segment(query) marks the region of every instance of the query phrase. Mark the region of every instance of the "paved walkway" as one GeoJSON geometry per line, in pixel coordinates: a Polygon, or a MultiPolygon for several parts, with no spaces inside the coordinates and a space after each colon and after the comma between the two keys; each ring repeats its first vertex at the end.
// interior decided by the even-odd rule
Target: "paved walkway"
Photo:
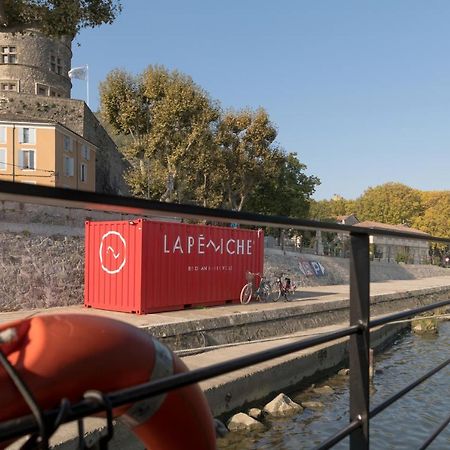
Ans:
{"type": "MultiPolygon", "coordinates": [[[[135,326],[144,328],[157,325],[181,323],[210,318],[215,318],[239,314],[290,308],[299,306],[299,302],[306,305],[321,303],[325,304],[332,301],[349,299],[349,285],[329,285],[303,288],[296,294],[296,298],[290,303],[285,302],[251,303],[247,305],[235,304],[215,307],[187,309],[183,310],[143,315],[99,310],[91,308],[86,308],[82,305],[7,312],[0,312],[0,324],[7,322],[21,319],[39,314],[58,313],[66,313],[97,314],[109,317],[129,323],[135,326]]],[[[371,283],[370,290],[371,296],[426,290],[441,287],[450,287],[450,275],[445,276],[412,280],[392,280],[383,282],[371,283]]]]}

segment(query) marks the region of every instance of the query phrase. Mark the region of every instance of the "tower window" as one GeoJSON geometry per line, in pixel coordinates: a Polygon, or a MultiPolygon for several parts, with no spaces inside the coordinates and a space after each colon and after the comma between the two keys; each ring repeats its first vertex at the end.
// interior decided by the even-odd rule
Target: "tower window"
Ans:
{"type": "Polygon", "coordinates": [[[0,82],[0,90],[3,91],[17,91],[17,83],[15,82],[0,82]]]}
{"type": "Polygon", "coordinates": [[[50,70],[60,75],[62,75],[64,72],[64,68],[62,63],[62,59],[60,57],[56,57],[54,54],[50,55],[50,70]]]}
{"type": "Polygon", "coordinates": [[[17,63],[17,54],[16,47],[14,46],[3,46],[1,47],[2,59],[2,63],[7,64],[13,64],[17,63]]]}
{"type": "Polygon", "coordinates": [[[48,96],[48,86],[41,84],[37,83],[36,86],[36,94],[42,96],[48,96]]]}

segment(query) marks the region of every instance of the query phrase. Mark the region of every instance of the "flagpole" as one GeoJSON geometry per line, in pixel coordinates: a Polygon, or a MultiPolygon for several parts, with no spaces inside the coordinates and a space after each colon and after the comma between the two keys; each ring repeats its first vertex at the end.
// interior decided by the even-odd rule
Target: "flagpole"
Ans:
{"type": "Polygon", "coordinates": [[[87,105],[89,108],[89,74],[88,65],[86,65],[86,74],[87,90],[87,105]]]}

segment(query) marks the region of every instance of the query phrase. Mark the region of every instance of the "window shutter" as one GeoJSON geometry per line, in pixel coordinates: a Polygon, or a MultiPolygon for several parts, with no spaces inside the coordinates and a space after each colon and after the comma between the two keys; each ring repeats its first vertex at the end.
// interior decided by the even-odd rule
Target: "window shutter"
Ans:
{"type": "Polygon", "coordinates": [[[6,149],[0,149],[0,170],[5,170],[7,169],[6,162],[6,149]]]}
{"type": "Polygon", "coordinates": [[[30,169],[35,169],[35,153],[34,151],[30,151],[29,154],[29,163],[30,169]]]}
{"type": "Polygon", "coordinates": [[[36,140],[36,129],[32,128],[29,129],[30,144],[35,144],[36,140]]]}
{"type": "Polygon", "coordinates": [[[22,169],[23,169],[24,161],[24,156],[23,151],[20,151],[19,154],[19,168],[22,169]]]}

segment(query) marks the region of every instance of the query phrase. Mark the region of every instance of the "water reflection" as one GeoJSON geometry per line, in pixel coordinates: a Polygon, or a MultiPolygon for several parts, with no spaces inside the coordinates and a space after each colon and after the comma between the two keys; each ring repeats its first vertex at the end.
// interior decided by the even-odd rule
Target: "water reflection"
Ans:
{"type": "MultiPolygon", "coordinates": [[[[265,420],[268,429],[263,433],[231,433],[225,438],[219,440],[218,448],[224,450],[257,450],[264,449],[285,450],[312,449],[348,423],[348,409],[349,401],[348,376],[335,375],[324,383],[334,388],[334,393],[327,395],[317,395],[310,389],[290,395],[295,402],[320,401],[325,405],[323,409],[307,409],[294,417],[265,420]]],[[[450,412],[450,368],[448,366],[382,412],[371,421],[370,429],[371,449],[380,450],[408,450],[419,447],[450,412]]],[[[450,322],[441,322],[438,335],[425,337],[408,333],[399,338],[391,348],[376,357],[376,372],[371,391],[371,406],[377,405],[449,357],[450,322]]],[[[429,448],[436,450],[450,449],[450,427],[447,427],[429,448]]],[[[336,445],[336,449],[349,449],[349,444],[347,439],[336,445]]]]}

